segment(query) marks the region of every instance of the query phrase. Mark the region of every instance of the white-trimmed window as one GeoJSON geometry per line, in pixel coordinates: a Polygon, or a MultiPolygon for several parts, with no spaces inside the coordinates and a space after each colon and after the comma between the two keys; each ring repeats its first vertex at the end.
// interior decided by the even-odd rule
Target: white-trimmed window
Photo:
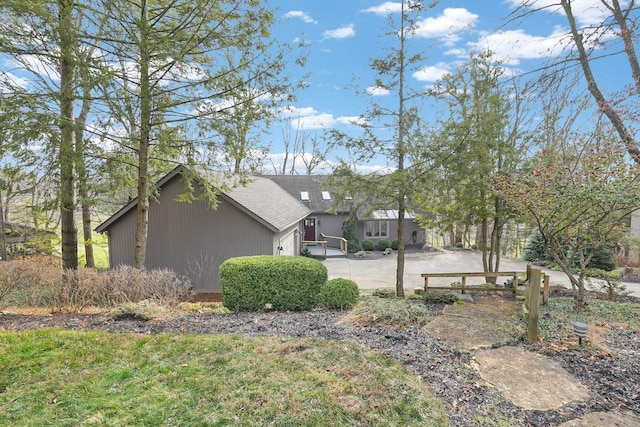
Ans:
{"type": "Polygon", "coordinates": [[[301,191],[301,201],[309,201],[309,193],[306,191],[301,191]]]}
{"type": "Polygon", "coordinates": [[[364,229],[366,238],[388,238],[388,221],[366,221],[364,229]]]}
{"type": "Polygon", "coordinates": [[[323,200],[331,200],[331,197],[329,192],[327,191],[322,191],[322,196],[323,200]]]}

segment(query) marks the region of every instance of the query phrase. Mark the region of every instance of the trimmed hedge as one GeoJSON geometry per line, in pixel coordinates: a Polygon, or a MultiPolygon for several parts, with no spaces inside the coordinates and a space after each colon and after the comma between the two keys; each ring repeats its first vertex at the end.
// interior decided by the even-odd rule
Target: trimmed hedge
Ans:
{"type": "Polygon", "coordinates": [[[357,284],[352,280],[341,278],[337,278],[328,281],[321,287],[318,299],[318,306],[321,307],[331,309],[348,309],[353,307],[359,299],[359,290],[357,284]]]}
{"type": "Polygon", "coordinates": [[[227,259],[220,267],[220,285],[222,293],[222,301],[224,306],[235,311],[284,310],[298,311],[309,310],[315,307],[320,288],[327,280],[328,275],[326,267],[319,261],[310,258],[291,256],[251,256],[227,259]]]}

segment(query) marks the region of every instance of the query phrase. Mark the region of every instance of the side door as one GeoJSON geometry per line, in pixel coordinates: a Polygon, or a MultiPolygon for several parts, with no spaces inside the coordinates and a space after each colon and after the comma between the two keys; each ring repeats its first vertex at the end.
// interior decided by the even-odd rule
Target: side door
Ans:
{"type": "Polygon", "coordinates": [[[308,241],[315,241],[316,239],[316,218],[314,217],[309,217],[304,220],[304,231],[303,240],[308,241]]]}

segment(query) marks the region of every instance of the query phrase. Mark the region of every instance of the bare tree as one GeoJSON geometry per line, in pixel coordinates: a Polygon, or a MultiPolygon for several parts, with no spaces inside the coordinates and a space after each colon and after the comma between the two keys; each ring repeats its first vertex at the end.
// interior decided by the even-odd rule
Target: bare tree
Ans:
{"type": "Polygon", "coordinates": [[[305,171],[307,175],[311,175],[320,166],[327,163],[329,155],[333,149],[334,143],[328,134],[325,134],[321,137],[316,134],[309,138],[310,142],[310,150],[307,152],[306,140],[303,140],[300,149],[300,156],[305,166],[305,171]]]}
{"type": "MultiPolygon", "coordinates": [[[[563,68],[574,63],[578,63],[590,94],[597,104],[599,111],[605,115],[617,133],[628,154],[636,163],[640,163],[640,146],[635,136],[632,123],[635,118],[635,108],[629,108],[629,102],[637,101],[640,94],[640,68],[634,44],[639,37],[636,12],[637,6],[635,0],[623,2],[616,0],[599,0],[599,4],[603,7],[602,21],[597,25],[579,27],[575,13],[574,0],[559,0],[559,3],[547,4],[538,8],[536,0],[526,0],[513,14],[514,19],[523,18],[532,13],[558,9],[562,11],[570,28],[569,36],[575,49],[575,54],[570,52],[564,57],[554,62],[546,72],[559,67],[563,68]],[[605,93],[593,70],[593,66],[615,56],[618,52],[613,55],[599,53],[603,48],[621,41],[622,52],[627,58],[630,84],[634,91],[625,91],[620,94],[612,93],[605,93]]],[[[623,82],[623,75],[621,70],[616,69],[616,80],[623,82]]]]}

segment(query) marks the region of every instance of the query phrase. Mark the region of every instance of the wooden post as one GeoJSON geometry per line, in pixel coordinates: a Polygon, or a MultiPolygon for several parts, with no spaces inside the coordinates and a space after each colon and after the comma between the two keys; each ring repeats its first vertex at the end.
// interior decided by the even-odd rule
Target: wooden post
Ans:
{"type": "Polygon", "coordinates": [[[527,264],[526,271],[525,281],[530,280],[531,278],[531,268],[532,270],[531,264],[527,264]]]}
{"type": "Polygon", "coordinates": [[[463,294],[465,293],[466,277],[467,276],[463,276],[461,282],[461,293],[463,294]]]}
{"type": "Polygon", "coordinates": [[[542,273],[539,269],[532,269],[529,285],[528,324],[527,338],[529,342],[538,342],[538,325],[539,311],[540,289],[540,285],[542,273]]]}
{"type": "Polygon", "coordinates": [[[512,281],[513,289],[513,296],[515,300],[515,298],[517,293],[518,283],[519,285],[518,276],[516,275],[514,275],[513,282],[512,281]]]}
{"type": "Polygon", "coordinates": [[[424,290],[427,291],[428,289],[428,278],[426,275],[424,278],[424,290]]]}
{"type": "Polygon", "coordinates": [[[543,305],[547,305],[549,301],[550,283],[550,276],[545,274],[544,277],[543,298],[543,305]]]}

